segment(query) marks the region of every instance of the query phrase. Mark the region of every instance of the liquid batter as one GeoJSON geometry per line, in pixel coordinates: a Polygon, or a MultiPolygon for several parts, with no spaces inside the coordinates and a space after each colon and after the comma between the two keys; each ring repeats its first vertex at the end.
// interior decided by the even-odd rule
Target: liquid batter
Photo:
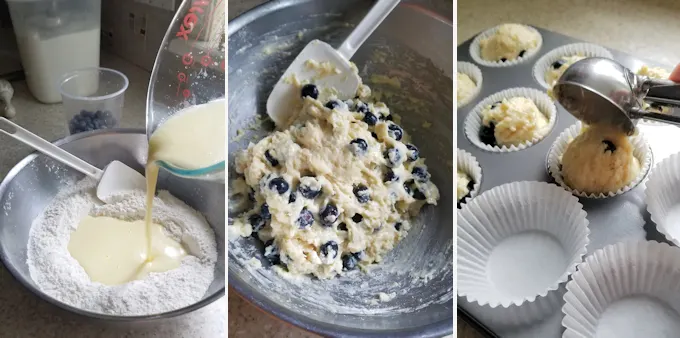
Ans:
{"type": "MultiPolygon", "coordinates": [[[[226,127],[225,114],[225,100],[219,100],[204,104],[190,107],[176,114],[162,124],[150,137],[146,174],[146,185],[147,190],[146,203],[147,207],[145,216],[147,245],[149,252],[152,247],[153,228],[152,223],[152,208],[159,170],[158,161],[162,161],[184,169],[198,169],[217,164],[225,159],[225,131],[226,127]]],[[[147,258],[153,260],[153,256],[147,258]]]]}
{"type": "Polygon", "coordinates": [[[160,225],[152,224],[151,229],[152,246],[149,255],[145,232],[146,226],[144,221],[129,222],[109,217],[96,217],[86,216],[80,223],[77,230],[72,233],[68,246],[69,252],[82,266],[93,281],[108,285],[114,285],[123,284],[133,280],[142,279],[147,276],[149,272],[163,272],[177,268],[181,263],[181,259],[187,254],[181,245],[165,235],[160,225]],[[154,257],[153,261],[148,261],[150,257],[154,257]]]}
{"type": "Polygon", "coordinates": [[[173,116],[160,126],[150,137],[148,159],[146,169],[146,208],[144,221],[129,222],[109,217],[85,217],[80,223],[76,231],[72,233],[68,248],[71,254],[87,272],[92,281],[110,285],[121,284],[146,277],[149,272],[162,272],[178,268],[186,253],[181,244],[167,237],[163,232],[163,227],[152,222],[152,209],[159,170],[158,161],[162,161],[183,169],[198,169],[217,164],[225,159],[225,101],[221,100],[202,105],[193,106],[173,116]]]}

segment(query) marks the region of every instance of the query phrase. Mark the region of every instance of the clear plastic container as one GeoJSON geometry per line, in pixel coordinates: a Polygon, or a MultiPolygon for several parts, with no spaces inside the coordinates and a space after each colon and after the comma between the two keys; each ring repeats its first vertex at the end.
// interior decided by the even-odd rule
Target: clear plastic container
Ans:
{"type": "MultiPolygon", "coordinates": [[[[167,31],[159,50],[152,73],[147,98],[147,110],[146,129],[148,137],[171,116],[191,106],[207,103],[225,98],[225,58],[226,54],[225,45],[226,22],[225,15],[225,1],[219,0],[209,1],[183,1],[167,31]]],[[[178,176],[217,181],[224,180],[225,161],[208,167],[194,170],[181,169],[170,163],[159,163],[160,166],[178,176]]]]}
{"type": "Polygon", "coordinates": [[[121,118],[124,101],[124,95],[129,83],[128,78],[121,72],[111,69],[96,67],[76,70],[63,75],[59,88],[62,97],[65,114],[69,130],[71,134],[93,130],[117,127],[121,118]]]}
{"type": "Polygon", "coordinates": [[[8,0],[11,17],[23,67],[29,89],[35,98],[44,103],[53,103],[60,102],[62,98],[59,91],[59,81],[64,73],[78,69],[99,66],[100,50],[101,0],[8,0]]]}

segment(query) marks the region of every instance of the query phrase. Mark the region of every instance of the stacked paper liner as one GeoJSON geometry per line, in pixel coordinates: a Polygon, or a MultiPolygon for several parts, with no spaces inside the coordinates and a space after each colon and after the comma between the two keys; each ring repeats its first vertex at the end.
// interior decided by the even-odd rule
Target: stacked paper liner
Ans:
{"type": "Polygon", "coordinates": [[[546,137],[553,128],[556,121],[557,115],[556,107],[551,98],[541,91],[531,88],[510,88],[491,95],[480,102],[476,105],[466,118],[464,127],[465,133],[468,139],[479,148],[492,152],[508,152],[521,150],[531,146],[546,137]],[[514,98],[515,97],[523,97],[531,99],[536,105],[542,114],[544,114],[548,120],[547,132],[543,135],[538,136],[519,145],[505,146],[493,146],[483,143],[479,136],[479,131],[482,126],[482,112],[485,108],[494,103],[506,99],[514,98]]]}
{"type": "Polygon", "coordinates": [[[555,185],[542,182],[515,182],[492,188],[468,202],[466,207],[458,211],[458,295],[470,303],[471,312],[495,323],[510,325],[522,325],[542,318],[559,309],[561,294],[559,289],[585,255],[589,232],[586,214],[577,198],[555,185]]]}
{"type": "Polygon", "coordinates": [[[533,75],[540,85],[549,90],[551,87],[545,80],[545,73],[551,68],[553,63],[561,58],[561,57],[578,55],[586,57],[601,57],[613,59],[613,55],[606,49],[600,46],[588,43],[576,43],[559,47],[549,52],[540,58],[533,67],[533,75]]]}
{"type": "Polygon", "coordinates": [[[470,96],[463,100],[457,102],[457,107],[461,107],[466,105],[479,94],[483,83],[483,79],[481,71],[477,66],[471,63],[467,62],[457,62],[457,72],[469,76],[476,85],[475,90],[470,96]]]}
{"type": "Polygon", "coordinates": [[[676,153],[663,160],[651,171],[649,179],[646,184],[645,197],[646,204],[652,220],[656,225],[657,230],[665,236],[670,241],[676,245],[680,245],[680,189],[677,188],[680,184],[680,153],[676,153]]]}
{"type": "Polygon", "coordinates": [[[652,151],[641,132],[631,137],[630,140],[633,147],[633,155],[639,160],[641,167],[640,172],[636,178],[627,185],[616,191],[596,193],[587,193],[569,187],[564,181],[561,169],[561,159],[570,142],[580,134],[583,124],[579,121],[568,128],[560,134],[551,147],[547,159],[547,168],[548,172],[553,178],[557,184],[576,196],[588,198],[599,199],[613,197],[624,193],[634,188],[644,180],[648,173],[652,165],[653,161],[652,151]]]}
{"type": "Polygon", "coordinates": [[[484,60],[481,56],[480,51],[480,45],[481,41],[495,34],[500,26],[493,27],[483,32],[476,36],[470,45],[469,52],[474,61],[479,64],[490,67],[510,67],[521,63],[531,58],[541,49],[543,40],[541,34],[533,27],[524,25],[527,29],[534,31],[538,37],[538,43],[536,47],[526,52],[524,56],[511,60],[505,62],[484,60]]]}
{"type": "Polygon", "coordinates": [[[463,199],[460,203],[464,204],[476,196],[478,192],[481,185],[482,177],[482,171],[481,167],[475,157],[469,153],[461,149],[457,149],[457,170],[461,171],[469,176],[474,182],[473,188],[470,191],[470,196],[463,199]]]}
{"type": "Polygon", "coordinates": [[[566,287],[568,291],[564,297],[565,302],[562,311],[565,315],[562,322],[565,329],[564,338],[629,338],[680,337],[680,248],[656,242],[641,241],[618,243],[596,251],[581,264],[566,287]]]}

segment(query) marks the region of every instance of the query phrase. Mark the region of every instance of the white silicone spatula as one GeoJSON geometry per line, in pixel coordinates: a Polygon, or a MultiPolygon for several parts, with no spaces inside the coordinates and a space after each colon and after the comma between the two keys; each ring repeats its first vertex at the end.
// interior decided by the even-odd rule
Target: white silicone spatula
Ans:
{"type": "Polygon", "coordinates": [[[119,161],[113,161],[106,166],[103,171],[97,168],[72,154],[45,140],[14,123],[4,118],[0,117],[0,132],[16,139],[50,157],[88,176],[98,180],[97,193],[97,197],[104,202],[108,203],[111,196],[122,193],[126,191],[138,189],[144,190],[146,186],[146,181],[143,175],[119,161]]]}
{"type": "Polygon", "coordinates": [[[401,0],[378,0],[364,18],[356,27],[337,50],[333,48],[328,44],[319,40],[312,40],[299,54],[276,84],[267,101],[267,113],[277,126],[286,126],[293,113],[292,108],[300,97],[299,89],[289,81],[295,76],[299,80],[316,84],[320,92],[325,88],[335,88],[334,94],[340,99],[345,100],[354,97],[361,82],[359,76],[353,71],[349,60],[373,32],[401,0]],[[337,70],[336,74],[319,76],[318,71],[305,65],[309,59],[319,63],[328,62],[337,70]]]}

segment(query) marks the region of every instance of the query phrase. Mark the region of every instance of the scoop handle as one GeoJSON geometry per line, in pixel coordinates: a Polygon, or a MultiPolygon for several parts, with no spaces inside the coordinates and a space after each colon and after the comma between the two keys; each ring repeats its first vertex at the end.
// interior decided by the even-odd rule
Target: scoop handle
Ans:
{"type": "Polygon", "coordinates": [[[355,28],[349,36],[348,36],[337,50],[338,53],[348,60],[350,59],[373,32],[400,2],[400,0],[378,0],[360,23],[355,28]]]}
{"type": "Polygon", "coordinates": [[[3,117],[0,117],[0,132],[1,132],[19,141],[58,161],[86,175],[100,180],[102,174],[101,170],[57,146],[38,136],[3,117]]]}
{"type": "Polygon", "coordinates": [[[648,88],[645,100],[646,100],[658,103],[663,105],[680,106],[680,83],[676,83],[669,80],[664,80],[647,78],[642,85],[648,88]]]}

